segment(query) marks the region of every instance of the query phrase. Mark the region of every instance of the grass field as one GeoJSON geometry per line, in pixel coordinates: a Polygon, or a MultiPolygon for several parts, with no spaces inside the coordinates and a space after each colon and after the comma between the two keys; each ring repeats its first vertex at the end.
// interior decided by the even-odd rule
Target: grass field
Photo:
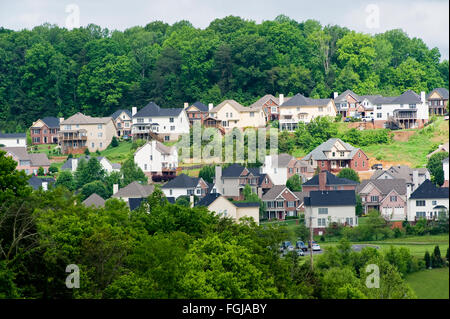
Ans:
{"type": "Polygon", "coordinates": [[[126,159],[132,152],[131,151],[132,143],[130,142],[120,142],[118,146],[114,148],[110,147],[105,150],[100,152],[101,156],[105,157],[109,160],[114,163],[123,163],[126,159]]]}
{"type": "Polygon", "coordinates": [[[449,268],[441,268],[439,269],[425,270],[411,274],[406,277],[406,281],[415,292],[419,299],[449,299],[449,268]]]}

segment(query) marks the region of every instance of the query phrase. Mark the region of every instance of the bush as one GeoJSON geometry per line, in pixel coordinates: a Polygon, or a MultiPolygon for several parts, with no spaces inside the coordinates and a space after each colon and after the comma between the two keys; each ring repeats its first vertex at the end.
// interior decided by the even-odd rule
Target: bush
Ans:
{"type": "Polygon", "coordinates": [[[52,164],[49,168],[49,172],[52,174],[54,174],[58,172],[59,170],[57,169],[59,168],[53,165],[52,164]]]}
{"type": "Polygon", "coordinates": [[[119,143],[116,137],[117,136],[113,136],[112,140],[111,141],[111,147],[118,147],[119,145],[119,143]]]}
{"type": "Polygon", "coordinates": [[[88,156],[89,154],[90,156],[90,152],[88,148],[86,148],[84,152],[84,154],[88,156]]]}

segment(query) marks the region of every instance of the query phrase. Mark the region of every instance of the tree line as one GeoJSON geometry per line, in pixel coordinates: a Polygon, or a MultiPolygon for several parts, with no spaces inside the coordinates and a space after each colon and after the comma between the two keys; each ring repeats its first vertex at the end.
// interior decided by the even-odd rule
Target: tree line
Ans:
{"type": "Polygon", "coordinates": [[[180,21],[171,25],[158,21],[120,31],[106,29],[94,24],[70,30],[46,23],[29,30],[16,31],[0,28],[0,126],[3,131],[22,131],[35,120],[47,116],[67,117],[78,111],[95,116],[107,116],[119,108],[141,107],[151,100],[164,107],[182,107],[183,102],[200,101],[217,104],[226,99],[234,99],[246,106],[265,94],[302,94],[316,98],[332,97],[332,92],[350,89],[359,94],[399,94],[408,89],[430,91],[436,87],[448,87],[449,60],[440,61],[441,54],[437,48],[429,49],[420,38],[411,38],[401,30],[391,30],[373,36],[356,32],[336,25],[323,26],[315,19],[298,22],[281,14],[272,21],[257,23],[234,16],[214,20],[204,29],[195,28],[189,21],[180,21]]]}

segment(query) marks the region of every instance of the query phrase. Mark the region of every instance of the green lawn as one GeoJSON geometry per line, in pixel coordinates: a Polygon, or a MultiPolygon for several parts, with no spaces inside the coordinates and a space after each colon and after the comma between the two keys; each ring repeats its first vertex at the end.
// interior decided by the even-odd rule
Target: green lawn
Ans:
{"type": "MultiPolygon", "coordinates": [[[[105,150],[100,152],[101,156],[105,157],[109,160],[114,163],[123,163],[130,154],[132,154],[132,150],[131,149],[132,145],[131,141],[129,142],[119,142],[119,145],[116,147],[109,147],[105,150]]],[[[95,156],[95,153],[91,154],[95,156]]]]}
{"type": "Polygon", "coordinates": [[[439,269],[425,270],[411,274],[406,277],[406,281],[415,292],[419,299],[449,299],[449,268],[441,268],[439,269]]]}

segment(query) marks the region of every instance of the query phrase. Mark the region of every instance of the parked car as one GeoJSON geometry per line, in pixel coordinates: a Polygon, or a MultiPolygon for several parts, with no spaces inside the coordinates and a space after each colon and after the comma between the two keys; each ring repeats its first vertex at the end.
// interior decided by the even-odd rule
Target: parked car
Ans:
{"type": "MultiPolygon", "coordinates": [[[[308,241],[308,248],[311,248],[311,241],[308,241]]],[[[315,241],[312,242],[313,245],[318,243],[315,241]]]]}
{"type": "Polygon", "coordinates": [[[373,120],[373,118],[369,116],[365,116],[361,118],[361,121],[365,122],[369,122],[373,120]]]}
{"type": "Polygon", "coordinates": [[[292,246],[291,242],[289,241],[284,241],[282,244],[283,249],[288,249],[288,247],[292,246]]]}
{"type": "Polygon", "coordinates": [[[372,165],[372,166],[371,168],[375,170],[379,170],[383,169],[383,165],[380,163],[379,163],[372,165]]]}
{"type": "Polygon", "coordinates": [[[321,249],[319,244],[315,243],[313,243],[312,248],[313,251],[320,251],[321,249]]]}
{"type": "Polygon", "coordinates": [[[349,122],[352,120],[348,117],[344,119],[344,122],[349,122]]]}
{"type": "Polygon", "coordinates": [[[304,243],[303,241],[297,241],[296,244],[296,248],[301,250],[303,251],[307,251],[308,249],[308,248],[304,243]]]}
{"type": "Polygon", "coordinates": [[[304,256],[305,255],[303,251],[304,250],[298,249],[297,251],[297,255],[300,256],[304,256]]]}

